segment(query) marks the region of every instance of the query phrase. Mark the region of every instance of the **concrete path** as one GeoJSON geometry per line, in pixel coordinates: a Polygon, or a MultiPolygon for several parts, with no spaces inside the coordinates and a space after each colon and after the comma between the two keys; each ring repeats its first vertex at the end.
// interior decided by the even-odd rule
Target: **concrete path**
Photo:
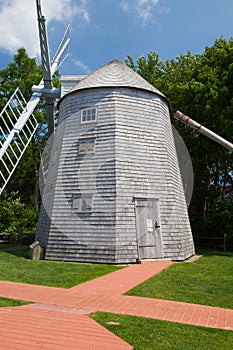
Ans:
{"type": "Polygon", "coordinates": [[[4,343],[3,349],[32,349],[32,341],[36,341],[33,349],[120,349],[132,349],[132,347],[99,325],[89,317],[92,312],[100,311],[131,315],[215,328],[233,330],[233,310],[207,306],[163,300],[122,295],[123,293],[170,266],[172,262],[159,262],[145,265],[133,265],[74,287],[70,289],[65,289],[9,282],[0,282],[0,296],[10,298],[29,301],[38,304],[12,308],[0,308],[0,350],[4,343]]]}

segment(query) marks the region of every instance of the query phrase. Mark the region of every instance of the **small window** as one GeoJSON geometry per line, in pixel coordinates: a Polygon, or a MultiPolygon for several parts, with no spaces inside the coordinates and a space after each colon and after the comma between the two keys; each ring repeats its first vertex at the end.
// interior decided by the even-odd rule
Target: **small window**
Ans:
{"type": "Polygon", "coordinates": [[[73,210],[77,211],[81,211],[82,207],[82,198],[80,197],[75,196],[73,199],[72,208],[73,210]]]}
{"type": "Polygon", "coordinates": [[[88,138],[86,139],[80,139],[78,143],[78,153],[79,155],[91,153],[94,154],[95,152],[95,138],[88,138]]]}
{"type": "Polygon", "coordinates": [[[91,108],[86,108],[81,110],[81,123],[89,123],[96,122],[97,120],[97,108],[95,107],[91,108]]]}
{"type": "Polygon", "coordinates": [[[92,196],[90,195],[85,195],[85,197],[83,197],[80,195],[75,195],[73,198],[72,206],[72,210],[78,213],[91,213],[92,209],[92,196]]]}

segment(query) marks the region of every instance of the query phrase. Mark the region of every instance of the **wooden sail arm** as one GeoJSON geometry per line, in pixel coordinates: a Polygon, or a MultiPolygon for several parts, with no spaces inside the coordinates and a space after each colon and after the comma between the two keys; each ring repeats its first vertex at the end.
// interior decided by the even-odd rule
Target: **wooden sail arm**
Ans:
{"type": "Polygon", "coordinates": [[[226,140],[222,137],[205,127],[192,119],[186,115],[179,111],[176,111],[173,115],[174,118],[180,121],[184,124],[188,126],[193,129],[209,138],[218,143],[224,147],[232,151],[233,151],[233,144],[226,140]]]}

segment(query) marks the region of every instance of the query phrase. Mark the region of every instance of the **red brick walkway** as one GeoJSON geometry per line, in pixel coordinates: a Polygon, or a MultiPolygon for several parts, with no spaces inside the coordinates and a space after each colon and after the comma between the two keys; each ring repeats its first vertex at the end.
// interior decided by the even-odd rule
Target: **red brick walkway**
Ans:
{"type": "Polygon", "coordinates": [[[131,350],[131,346],[98,324],[87,315],[80,313],[75,310],[66,310],[68,309],[46,307],[42,305],[30,305],[26,306],[11,308],[3,308],[0,312],[0,349],[9,350],[39,350],[43,349],[50,350],[75,350],[79,349],[108,350],[131,350]]]}
{"type": "Polygon", "coordinates": [[[215,328],[233,330],[233,310],[207,306],[163,300],[122,295],[123,293],[170,266],[172,262],[160,262],[152,264],[134,265],[69,289],[64,289],[8,282],[0,282],[0,296],[34,302],[39,304],[13,308],[0,308],[0,349],[54,349],[58,350],[67,349],[132,349],[132,347],[93,321],[88,314],[92,312],[100,311],[131,315],[215,328]]]}

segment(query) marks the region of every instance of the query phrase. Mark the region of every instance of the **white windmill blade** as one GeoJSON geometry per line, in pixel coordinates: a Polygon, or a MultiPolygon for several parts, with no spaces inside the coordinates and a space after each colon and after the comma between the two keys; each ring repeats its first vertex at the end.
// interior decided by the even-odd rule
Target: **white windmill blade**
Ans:
{"type": "Polygon", "coordinates": [[[36,0],[37,5],[39,28],[43,73],[43,78],[37,86],[33,86],[32,89],[33,94],[27,104],[19,88],[15,91],[0,114],[0,195],[7,184],[32,138],[38,126],[38,124],[33,114],[33,113],[41,98],[41,97],[45,97],[48,127],[50,133],[52,133],[54,129],[54,99],[60,97],[60,89],[52,88],[52,76],[67,56],[67,50],[70,39],[69,36],[69,27],[67,28],[51,65],[50,64],[48,45],[44,17],[41,11],[40,1],[36,0]]]}
{"type": "Polygon", "coordinates": [[[45,23],[45,18],[42,13],[40,0],[36,0],[38,20],[39,36],[40,40],[41,56],[43,72],[43,79],[44,85],[42,89],[43,95],[45,97],[46,113],[46,118],[48,126],[48,136],[51,136],[54,132],[55,128],[54,123],[54,99],[61,96],[55,95],[51,95],[51,92],[53,92],[52,77],[55,72],[67,56],[67,51],[69,40],[69,27],[67,28],[53,60],[52,65],[50,63],[49,48],[45,23]]]}
{"type": "Polygon", "coordinates": [[[43,73],[44,87],[50,89],[52,88],[52,78],[50,61],[49,50],[46,28],[45,23],[46,20],[42,13],[41,7],[40,0],[36,0],[37,10],[38,20],[39,36],[40,42],[41,56],[43,73]]]}
{"type": "MultiPolygon", "coordinates": [[[[51,75],[53,76],[56,71],[61,65],[68,56],[68,45],[70,41],[69,32],[69,25],[66,29],[65,33],[60,43],[57,51],[52,61],[51,68],[51,75]]],[[[42,79],[39,84],[40,85],[33,85],[32,90],[33,92],[41,94],[41,95],[53,98],[59,98],[60,96],[60,89],[56,88],[46,88],[44,85],[44,78],[42,78],[42,79]]]]}
{"type": "Polygon", "coordinates": [[[61,65],[68,55],[68,47],[70,40],[70,34],[69,30],[70,26],[68,25],[65,32],[60,44],[56,53],[52,61],[51,70],[51,72],[52,76],[55,72],[61,65]]]}
{"type": "Polygon", "coordinates": [[[18,87],[7,103],[0,115],[0,146],[2,146],[0,150],[0,194],[2,193],[18,164],[33,136],[37,128],[38,124],[32,112],[38,103],[40,98],[34,94],[28,103],[25,100],[18,87]]]}
{"type": "MultiPolygon", "coordinates": [[[[51,67],[51,71],[52,77],[56,71],[61,65],[68,55],[68,45],[70,40],[69,31],[69,26],[68,26],[56,53],[53,59],[51,67]]],[[[51,90],[54,91],[54,95],[51,97],[45,94],[46,112],[46,117],[48,126],[48,130],[49,136],[52,134],[55,128],[54,121],[54,98],[59,97],[60,97],[60,88],[58,93],[58,89],[53,89],[51,86],[51,90]]]]}
{"type": "MultiPolygon", "coordinates": [[[[50,72],[52,76],[53,76],[56,71],[67,57],[68,55],[68,45],[70,40],[69,33],[69,26],[68,26],[56,53],[53,59],[51,66],[51,70],[50,72]]],[[[52,82],[51,85],[50,91],[54,91],[54,96],[52,93],[52,97],[49,97],[49,93],[45,93],[46,113],[46,118],[48,126],[48,134],[49,136],[53,133],[55,129],[54,116],[54,98],[59,98],[60,96],[60,89],[53,89],[52,86],[52,82]]],[[[44,85],[45,87],[45,82],[44,85]]]]}
{"type": "Polygon", "coordinates": [[[25,105],[25,101],[22,94],[18,88],[17,88],[4,108],[0,115],[0,120],[6,125],[5,115],[7,115],[10,122],[6,127],[6,132],[3,131],[2,126],[1,128],[0,141],[1,139],[0,160],[1,160],[4,154],[8,148],[15,136],[21,132],[28,119],[29,119],[40,100],[41,94],[34,93],[27,104],[25,105]],[[21,108],[21,113],[12,112],[14,117],[12,119],[11,104],[16,98],[21,108]],[[21,96],[19,98],[18,92],[21,96]],[[9,126],[12,126],[11,130],[9,126]],[[15,121],[15,124],[12,123],[15,121]]]}
{"type": "MultiPolygon", "coordinates": [[[[49,52],[49,48],[48,44],[46,28],[45,23],[46,20],[42,13],[40,0],[36,0],[37,9],[38,23],[39,35],[40,43],[41,57],[43,73],[43,84],[45,89],[51,90],[52,88],[52,79],[50,59],[49,52]]],[[[45,97],[46,113],[46,118],[48,126],[48,134],[49,136],[53,134],[55,129],[54,124],[54,101],[52,97],[48,97],[45,92],[44,97],[45,97]]]]}

